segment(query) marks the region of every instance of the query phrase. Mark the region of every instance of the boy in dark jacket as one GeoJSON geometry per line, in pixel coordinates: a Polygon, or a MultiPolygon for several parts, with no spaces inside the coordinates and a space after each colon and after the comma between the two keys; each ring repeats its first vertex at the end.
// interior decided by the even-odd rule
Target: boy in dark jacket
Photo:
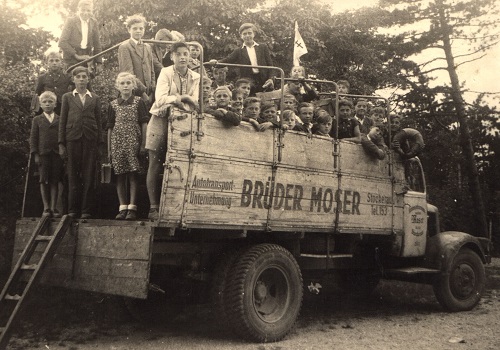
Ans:
{"type": "Polygon", "coordinates": [[[59,155],[58,146],[58,138],[59,116],[53,112],[57,101],[57,97],[55,93],[49,91],[45,91],[39,97],[41,106],[43,113],[34,117],[31,130],[30,139],[30,150],[39,169],[40,179],[40,190],[44,208],[42,216],[55,217],[62,217],[56,208],[58,195],[58,185],[62,178],[63,168],[63,161],[59,155]]]}
{"type": "Polygon", "coordinates": [[[102,141],[101,132],[101,103],[99,98],[94,92],[90,92],[87,88],[90,77],[88,69],[83,67],[76,67],[72,72],[73,79],[76,89],[63,95],[58,137],[59,153],[63,159],[67,158],[68,184],[69,188],[68,209],[70,217],[77,217],[80,209],[82,219],[87,219],[91,217],[90,211],[93,203],[95,170],[98,145],[102,141]]]}

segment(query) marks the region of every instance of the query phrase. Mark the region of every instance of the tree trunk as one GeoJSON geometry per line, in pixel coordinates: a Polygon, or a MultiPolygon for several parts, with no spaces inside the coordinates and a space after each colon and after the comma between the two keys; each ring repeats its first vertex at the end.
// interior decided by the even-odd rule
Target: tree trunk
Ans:
{"type": "Polygon", "coordinates": [[[443,49],[445,53],[447,64],[447,68],[451,82],[451,93],[459,123],[460,137],[460,144],[464,157],[466,167],[465,171],[469,179],[469,186],[476,214],[477,228],[473,234],[477,236],[488,237],[488,229],[484,203],[481,190],[477,166],[475,160],[471,137],[467,121],[467,117],[465,107],[465,103],[461,92],[459,80],[455,65],[454,58],[452,51],[450,36],[450,32],[451,28],[449,27],[445,16],[444,7],[441,0],[437,2],[440,5],[439,10],[439,20],[442,31],[443,49]]]}

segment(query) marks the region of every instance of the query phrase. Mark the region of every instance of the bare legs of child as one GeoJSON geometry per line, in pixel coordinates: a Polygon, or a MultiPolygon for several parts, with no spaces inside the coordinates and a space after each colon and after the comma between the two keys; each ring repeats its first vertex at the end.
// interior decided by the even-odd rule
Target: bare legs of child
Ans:
{"type": "Polygon", "coordinates": [[[134,172],[130,173],[117,175],[116,185],[119,202],[120,203],[118,216],[117,214],[116,218],[118,220],[135,220],[137,217],[137,208],[136,204],[137,190],[137,174],[134,172]],[[130,204],[128,204],[127,188],[127,184],[129,184],[130,192],[130,204]]]}
{"type": "Polygon", "coordinates": [[[146,182],[150,204],[149,219],[153,220],[157,220],[159,216],[159,202],[158,179],[162,167],[162,163],[158,151],[149,150],[149,165],[147,175],[146,182]]]}

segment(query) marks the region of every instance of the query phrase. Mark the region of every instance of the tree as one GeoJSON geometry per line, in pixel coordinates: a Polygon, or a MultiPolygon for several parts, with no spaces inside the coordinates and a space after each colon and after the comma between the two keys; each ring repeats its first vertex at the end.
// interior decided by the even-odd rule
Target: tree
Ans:
{"type": "MultiPolygon", "coordinates": [[[[489,18],[498,13],[493,0],[461,1],[449,1],[445,0],[425,1],[383,0],[380,5],[390,8],[395,18],[399,18],[400,24],[421,24],[428,23],[428,29],[421,31],[412,31],[405,33],[406,37],[412,41],[414,49],[407,54],[420,53],[427,49],[434,48],[442,50],[442,56],[436,57],[420,66],[418,72],[419,76],[426,75],[439,70],[444,70],[448,73],[450,85],[441,87],[441,93],[450,97],[451,105],[459,125],[461,150],[466,162],[464,163],[470,191],[476,214],[477,230],[477,236],[487,236],[487,225],[484,204],[474,150],[469,130],[467,109],[462,94],[462,88],[457,72],[457,67],[468,62],[478,59],[485,50],[498,42],[498,33],[491,33],[496,27],[496,22],[489,18]],[[470,44],[471,51],[465,54],[454,55],[452,44],[453,40],[463,40],[470,44]],[[437,67],[428,68],[430,64],[436,62],[445,62],[437,67]],[[464,61],[457,63],[457,58],[464,61]]],[[[431,101],[428,112],[434,113],[441,106],[439,101],[431,101]]]]}
{"type": "Polygon", "coordinates": [[[0,161],[0,274],[9,268],[13,238],[15,218],[19,217],[21,207],[25,172],[29,154],[28,139],[31,125],[30,106],[31,97],[34,90],[35,67],[31,62],[38,59],[48,46],[50,34],[42,31],[27,28],[25,16],[19,11],[12,9],[1,2],[0,7],[0,42],[9,44],[3,45],[0,54],[0,161]]]}

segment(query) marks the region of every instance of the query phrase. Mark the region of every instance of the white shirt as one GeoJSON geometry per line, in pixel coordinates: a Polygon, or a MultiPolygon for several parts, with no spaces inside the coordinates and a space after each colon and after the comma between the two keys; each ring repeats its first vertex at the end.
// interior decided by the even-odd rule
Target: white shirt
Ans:
{"type": "Polygon", "coordinates": [[[87,95],[91,97],[93,97],[92,96],[89,90],[86,90],[85,94],[79,94],[77,90],[75,88],[72,92],[72,93],[75,97],[78,93],[78,95],[81,101],[83,106],[85,106],[85,100],[87,95]]]}
{"type": "MultiPolygon", "coordinates": [[[[248,54],[250,59],[251,65],[255,66],[258,65],[256,53],[255,46],[259,46],[258,45],[255,41],[252,46],[248,46],[245,44],[244,43],[242,47],[246,47],[247,51],[248,54]]],[[[259,69],[257,68],[252,68],[253,73],[257,74],[258,72],[259,74],[259,69]]]]}
{"type": "Polygon", "coordinates": [[[88,45],[88,38],[89,26],[89,22],[87,21],[82,20],[80,16],[81,25],[82,29],[82,40],[80,45],[81,49],[86,49],[88,45]]]}
{"type": "Polygon", "coordinates": [[[48,121],[51,123],[53,122],[55,115],[54,117],[54,113],[48,114],[44,112],[44,114],[48,121]]]}
{"type": "Polygon", "coordinates": [[[142,41],[138,40],[140,41],[133,39],[135,38],[129,38],[137,45],[142,44],[142,41]]]}

